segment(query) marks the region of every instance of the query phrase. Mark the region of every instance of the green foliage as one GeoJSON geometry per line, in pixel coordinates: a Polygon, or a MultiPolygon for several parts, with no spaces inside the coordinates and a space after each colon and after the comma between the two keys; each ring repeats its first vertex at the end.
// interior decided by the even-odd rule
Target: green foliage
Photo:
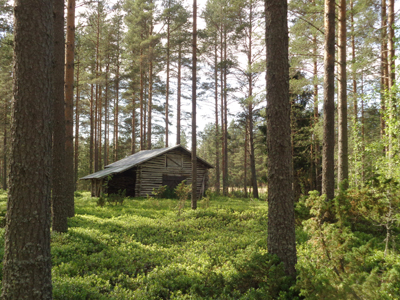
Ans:
{"type": "MultiPolygon", "coordinates": [[[[126,198],[123,205],[98,207],[88,193],[82,192],[76,199],[76,217],[69,219],[69,232],[61,234],[53,232],[51,237],[53,292],[54,299],[236,299],[293,299],[289,279],[285,278],[282,268],[277,259],[266,253],[266,231],[267,203],[259,201],[256,206],[249,206],[247,201],[225,198],[211,201],[209,208],[183,211],[179,217],[173,212],[174,200],[163,199],[156,208],[149,199],[126,198]]],[[[0,242],[4,235],[4,229],[0,229],[0,242]]],[[[0,249],[1,259],[4,249],[0,249]]]]}
{"type": "Polygon", "coordinates": [[[179,200],[185,201],[186,200],[189,198],[191,191],[191,183],[190,185],[186,185],[186,181],[184,180],[180,184],[179,183],[175,189],[175,192],[179,200]]]}
{"type": "Polygon", "coordinates": [[[207,190],[205,193],[205,195],[199,202],[200,207],[203,208],[209,208],[210,206],[210,200],[212,193],[210,190],[207,190]]]}
{"type": "MultiPolygon", "coordinates": [[[[340,191],[339,195],[331,201],[326,201],[325,197],[319,195],[315,192],[310,193],[309,197],[302,199],[296,209],[302,213],[303,229],[309,239],[298,246],[298,260],[297,269],[299,274],[296,286],[302,296],[308,299],[398,299],[400,295],[400,290],[397,288],[400,264],[395,248],[389,253],[386,239],[380,227],[387,228],[389,207],[387,203],[387,192],[392,195],[392,207],[399,207],[399,203],[395,202],[394,189],[380,182],[376,187],[371,186],[367,189],[359,190],[340,191]],[[307,219],[308,212],[310,217],[307,219]]],[[[390,229],[398,231],[398,224],[391,223],[390,229]]],[[[396,239],[392,242],[396,244],[396,239]]]]}
{"type": "Polygon", "coordinates": [[[97,200],[96,202],[98,206],[103,207],[106,203],[106,197],[103,193],[97,200]]]}
{"type": "MultiPolygon", "coordinates": [[[[296,219],[303,224],[296,228],[298,258],[296,283],[285,276],[282,265],[276,257],[268,254],[266,241],[267,215],[267,202],[206,194],[210,198],[209,207],[199,205],[197,210],[182,210],[178,217],[174,210],[177,200],[126,198],[123,205],[107,205],[99,208],[87,192],[76,193],[76,216],[69,219],[69,231],[64,234],[52,232],[51,242],[54,299],[268,299],[400,299],[400,259],[395,246],[399,244],[397,222],[392,223],[390,245],[386,253],[386,227],[388,207],[387,196],[391,195],[393,206],[398,206],[398,187],[394,181],[382,181],[377,179],[366,189],[342,191],[333,201],[328,202],[316,192],[311,192],[309,197],[303,197],[295,209],[303,214],[296,219]],[[332,213],[331,222],[325,221],[326,212],[332,213]]],[[[5,207],[6,193],[2,191],[0,195],[0,207],[5,207]]],[[[0,229],[0,244],[3,245],[4,229],[0,229]]],[[[0,259],[4,254],[4,249],[0,248],[0,259]]]]}
{"type": "Polygon", "coordinates": [[[101,207],[102,207],[107,203],[113,205],[118,205],[116,204],[122,205],[126,196],[126,190],[124,189],[123,191],[119,190],[118,193],[102,194],[101,195],[97,200],[97,205],[101,207]]]}
{"type": "Polygon", "coordinates": [[[175,194],[177,195],[178,199],[178,204],[177,206],[178,214],[179,216],[184,208],[186,200],[188,200],[189,197],[191,193],[192,185],[186,185],[186,181],[184,179],[175,189],[175,194]]]}
{"type": "Polygon", "coordinates": [[[166,185],[162,186],[161,186],[157,188],[153,188],[153,192],[152,193],[155,198],[165,198],[165,195],[167,191],[168,186],[166,185]]]}

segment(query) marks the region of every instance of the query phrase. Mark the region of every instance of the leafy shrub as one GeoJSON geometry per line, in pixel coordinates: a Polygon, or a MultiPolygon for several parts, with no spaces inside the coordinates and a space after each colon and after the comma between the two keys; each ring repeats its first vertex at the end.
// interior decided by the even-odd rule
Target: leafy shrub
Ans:
{"type": "Polygon", "coordinates": [[[96,205],[102,207],[105,206],[106,202],[106,195],[102,194],[101,193],[100,197],[98,197],[96,203],[98,204],[96,205]]]}
{"type": "Polygon", "coordinates": [[[383,240],[385,236],[377,232],[375,228],[386,223],[390,205],[384,201],[390,189],[386,188],[380,194],[378,189],[369,186],[369,190],[340,190],[338,195],[332,201],[328,201],[323,197],[313,192],[303,203],[309,209],[310,219],[303,221],[304,230],[310,239],[298,247],[298,262],[297,269],[299,274],[297,284],[300,294],[308,299],[400,299],[400,289],[391,287],[397,286],[400,263],[396,260],[389,263],[390,257],[397,256],[395,251],[391,256],[387,250],[387,239],[383,240]]]}
{"type": "Polygon", "coordinates": [[[165,192],[166,194],[167,188],[169,186],[165,185],[163,186],[161,186],[157,188],[153,188],[153,189],[152,193],[155,198],[164,198],[165,196],[165,192]]]}
{"type": "Polygon", "coordinates": [[[209,208],[210,206],[210,202],[211,192],[208,190],[207,190],[204,197],[199,201],[200,206],[203,208],[209,208]]]}
{"type": "Polygon", "coordinates": [[[112,205],[116,205],[118,204],[122,205],[126,196],[126,190],[121,191],[120,189],[118,192],[119,193],[103,194],[102,192],[101,196],[97,199],[97,206],[103,207],[107,203],[112,205]]]}
{"type": "Polygon", "coordinates": [[[106,200],[107,198],[107,202],[114,205],[120,204],[121,205],[123,204],[124,200],[126,197],[126,189],[122,190],[119,190],[118,193],[116,193],[108,194],[106,200]]]}
{"type": "Polygon", "coordinates": [[[192,185],[186,185],[186,181],[184,179],[175,189],[175,194],[177,195],[178,199],[178,203],[177,208],[178,212],[178,216],[180,215],[182,210],[184,209],[185,203],[185,202],[189,197],[191,193],[192,185]]]}
{"type": "Polygon", "coordinates": [[[245,255],[234,262],[234,264],[236,271],[230,279],[225,289],[227,290],[234,291],[233,294],[246,295],[245,299],[298,299],[295,292],[291,290],[291,286],[295,283],[293,278],[286,276],[283,265],[277,256],[254,250],[249,253],[245,252],[245,255]]]}

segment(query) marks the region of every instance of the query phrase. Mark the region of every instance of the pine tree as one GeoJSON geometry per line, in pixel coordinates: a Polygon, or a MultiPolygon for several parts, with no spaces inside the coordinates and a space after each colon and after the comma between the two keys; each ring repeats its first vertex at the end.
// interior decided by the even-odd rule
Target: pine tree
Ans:
{"type": "Polygon", "coordinates": [[[256,95],[253,92],[254,86],[261,73],[259,69],[257,69],[257,63],[261,60],[261,56],[264,50],[263,46],[257,38],[257,26],[259,26],[262,14],[261,9],[261,2],[256,0],[245,1],[242,7],[237,7],[240,12],[239,23],[239,28],[240,32],[238,38],[241,45],[241,50],[247,57],[247,64],[242,72],[244,76],[247,87],[243,86],[246,90],[244,105],[248,116],[247,120],[248,130],[245,131],[246,137],[245,139],[248,140],[248,145],[250,157],[251,183],[253,190],[253,197],[258,198],[258,193],[256,169],[255,162],[254,139],[254,122],[253,118],[255,106],[257,105],[256,95]]]}
{"type": "Polygon", "coordinates": [[[265,0],[265,7],[266,22],[267,68],[267,124],[268,172],[268,251],[272,254],[276,254],[284,263],[286,273],[294,277],[296,276],[295,264],[297,259],[296,254],[294,208],[292,185],[292,165],[290,127],[289,77],[288,44],[287,5],[287,0],[265,0]]]}
{"type": "Polygon", "coordinates": [[[348,153],[347,110],[347,54],[346,46],[347,40],[347,9],[346,0],[340,0],[339,13],[339,24],[338,28],[339,34],[339,75],[338,102],[338,178],[338,184],[339,186],[343,184],[343,188],[348,188],[348,153]]]}
{"type": "Polygon", "coordinates": [[[68,209],[68,217],[72,217],[75,215],[74,202],[74,165],[73,158],[74,160],[73,149],[73,100],[74,96],[73,92],[74,88],[74,59],[75,37],[75,0],[68,0],[67,9],[67,23],[66,46],[66,52],[65,87],[65,121],[66,127],[65,132],[66,136],[65,145],[65,189],[66,201],[68,209]]]}
{"type": "Polygon", "coordinates": [[[335,0],[325,0],[325,39],[324,62],[324,131],[323,142],[322,165],[322,194],[326,195],[328,200],[332,200],[334,197],[335,180],[334,182],[334,149],[335,145],[334,132],[334,74],[335,52],[335,0]]]}
{"type": "Polygon", "coordinates": [[[50,205],[52,142],[53,78],[52,66],[53,54],[53,1],[17,0],[15,4],[14,43],[14,94],[10,175],[10,187],[7,208],[4,255],[3,262],[2,299],[52,299],[50,236],[50,205]]]}
{"type": "Polygon", "coordinates": [[[52,227],[53,231],[62,232],[66,232],[68,228],[67,220],[68,212],[67,200],[70,200],[67,196],[65,184],[67,179],[65,173],[66,160],[65,159],[65,142],[66,138],[65,133],[64,89],[64,70],[65,52],[64,29],[64,1],[54,0],[54,67],[53,71],[54,77],[54,84],[53,127],[53,165],[52,198],[52,227]]]}
{"type": "Polygon", "coordinates": [[[197,1],[193,0],[193,29],[192,52],[192,147],[191,151],[192,167],[192,182],[191,205],[191,209],[197,209],[197,147],[197,132],[196,128],[197,124],[196,120],[197,114],[196,110],[197,86],[197,1]]]}

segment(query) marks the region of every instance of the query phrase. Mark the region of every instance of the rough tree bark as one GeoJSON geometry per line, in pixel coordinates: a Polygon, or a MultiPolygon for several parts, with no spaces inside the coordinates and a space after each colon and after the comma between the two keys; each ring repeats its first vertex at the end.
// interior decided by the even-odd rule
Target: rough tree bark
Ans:
{"type": "Polygon", "coordinates": [[[90,154],[89,157],[89,165],[90,173],[93,173],[93,164],[94,156],[93,158],[94,150],[94,146],[93,148],[94,142],[94,115],[93,117],[94,111],[94,96],[93,98],[94,90],[94,86],[95,85],[91,84],[90,101],[90,128],[89,147],[90,154]]]}
{"type": "MultiPolygon", "coordinates": [[[[109,64],[108,62],[106,66],[105,80],[105,84],[106,84],[105,89],[105,93],[104,114],[104,147],[103,156],[104,166],[108,165],[109,147],[109,111],[108,90],[108,78],[109,68],[109,64]]],[[[107,61],[109,61],[109,57],[107,57],[107,61]]]]}
{"type": "Polygon", "coordinates": [[[66,192],[65,180],[66,182],[65,169],[66,164],[65,153],[66,131],[64,101],[64,73],[65,51],[64,28],[64,0],[54,0],[54,66],[53,85],[54,89],[53,116],[53,166],[52,189],[52,227],[53,231],[64,232],[68,230],[67,220],[68,212],[66,192]]]}
{"type": "Polygon", "coordinates": [[[220,137],[219,129],[218,110],[218,69],[217,64],[218,66],[218,60],[217,45],[215,42],[214,65],[215,66],[214,73],[214,79],[215,89],[214,93],[215,99],[215,152],[216,157],[215,166],[216,177],[215,190],[218,195],[220,192],[220,145],[219,141],[220,137]]]}
{"type": "Polygon", "coordinates": [[[65,193],[68,210],[68,217],[73,217],[75,213],[74,210],[74,173],[73,169],[74,167],[73,158],[73,113],[74,67],[75,32],[75,0],[68,0],[67,7],[67,24],[66,57],[65,80],[65,110],[66,132],[65,155],[65,193]]]}
{"type": "MultiPolygon", "coordinates": [[[[314,120],[313,125],[315,129],[318,122],[319,117],[318,98],[318,71],[317,50],[318,46],[317,43],[317,39],[316,34],[313,38],[314,50],[313,48],[314,58],[314,95],[314,120]]],[[[314,133],[314,146],[315,144],[314,151],[315,173],[315,189],[321,192],[321,178],[320,167],[321,163],[320,158],[320,144],[316,133],[314,133]]]]}
{"type": "Polygon", "coordinates": [[[7,145],[7,138],[8,136],[7,131],[8,123],[7,125],[8,113],[8,101],[5,100],[4,103],[4,112],[3,110],[4,116],[4,130],[3,135],[4,133],[3,140],[3,172],[2,177],[3,175],[3,180],[2,185],[4,190],[8,190],[7,179],[8,173],[7,150],[8,146],[7,145]]]}
{"type": "Polygon", "coordinates": [[[120,36],[120,19],[118,19],[117,45],[117,50],[116,71],[115,86],[114,117],[114,161],[118,161],[119,157],[119,138],[118,134],[119,132],[119,93],[120,71],[120,46],[119,42],[120,36]]]}
{"type": "Polygon", "coordinates": [[[225,134],[224,135],[224,149],[223,147],[224,155],[224,160],[225,162],[223,166],[224,170],[223,181],[223,193],[226,197],[228,194],[229,175],[228,172],[228,130],[227,132],[228,127],[227,112],[228,111],[227,106],[227,29],[225,25],[224,27],[224,75],[223,73],[224,81],[224,88],[223,97],[221,96],[223,98],[224,104],[224,114],[223,112],[224,121],[223,125],[225,134]]]}
{"type": "Polygon", "coordinates": [[[276,254],[284,263],[286,273],[294,278],[296,274],[295,265],[297,260],[295,238],[294,200],[292,186],[292,166],[291,141],[289,87],[288,35],[287,14],[287,0],[265,0],[267,58],[267,131],[274,134],[267,134],[268,160],[268,250],[271,254],[276,254]]]}
{"type": "Polygon", "coordinates": [[[343,185],[343,188],[348,189],[348,146],[347,115],[347,75],[346,70],[347,62],[346,53],[347,55],[346,46],[347,33],[346,22],[346,0],[340,0],[339,13],[339,24],[338,28],[339,34],[339,81],[339,87],[338,92],[339,96],[338,103],[338,186],[343,185]]]}
{"type": "Polygon", "coordinates": [[[144,80],[143,61],[143,51],[141,48],[140,53],[140,150],[145,150],[145,146],[144,143],[145,139],[144,124],[145,120],[144,113],[144,80]]]}
{"type": "Polygon", "coordinates": [[[193,0],[193,27],[192,50],[192,147],[191,151],[192,169],[192,184],[191,207],[193,209],[197,209],[197,153],[196,148],[197,148],[196,111],[196,98],[197,88],[196,84],[197,76],[197,30],[197,1],[193,0]]]}
{"type": "Polygon", "coordinates": [[[394,11],[394,0],[389,0],[388,7],[388,54],[389,64],[388,62],[389,68],[389,82],[388,86],[390,90],[394,85],[395,79],[395,45],[394,24],[395,26],[394,19],[395,16],[394,11]]]}
{"type": "Polygon", "coordinates": [[[385,92],[388,86],[388,72],[387,49],[387,27],[386,4],[386,0],[381,0],[381,112],[380,116],[381,126],[381,138],[383,138],[385,134],[385,130],[386,124],[383,116],[386,109],[385,98],[385,92]]]}
{"type": "Polygon", "coordinates": [[[334,101],[334,94],[335,90],[334,85],[335,41],[335,0],[325,0],[325,39],[324,62],[324,119],[323,142],[322,165],[322,194],[325,194],[328,200],[334,199],[334,190],[335,186],[334,173],[334,149],[335,145],[334,132],[334,124],[335,126],[334,113],[335,108],[334,101]]]}
{"type": "Polygon", "coordinates": [[[78,177],[79,155],[79,126],[80,120],[79,122],[80,114],[79,108],[80,100],[79,80],[80,74],[80,67],[79,56],[77,59],[76,86],[76,90],[75,111],[75,138],[74,159],[74,165],[75,187],[75,191],[77,188],[77,183],[79,179],[78,177]]]}
{"type": "Polygon", "coordinates": [[[249,69],[248,79],[249,87],[249,96],[250,100],[248,105],[249,117],[249,138],[250,160],[251,178],[253,194],[253,197],[258,199],[259,198],[257,182],[256,170],[255,161],[254,144],[253,121],[253,74],[251,69],[252,65],[252,37],[253,31],[252,33],[253,25],[253,11],[252,9],[253,7],[250,3],[249,26],[250,26],[249,31],[248,63],[249,69]]]}
{"type": "Polygon", "coordinates": [[[178,60],[177,89],[177,133],[176,131],[177,139],[176,143],[178,146],[181,142],[181,78],[182,54],[182,46],[180,42],[178,52],[178,60]]]}
{"type": "Polygon", "coordinates": [[[170,10],[169,12],[170,6],[170,1],[168,1],[168,14],[169,14],[167,22],[167,71],[166,92],[165,116],[165,147],[169,147],[169,127],[168,129],[169,121],[169,92],[170,72],[170,10]]]}
{"type": "MultiPolygon", "coordinates": [[[[148,105],[147,110],[148,108],[147,136],[147,150],[151,150],[152,142],[151,143],[152,127],[152,111],[153,107],[152,103],[153,91],[153,48],[152,40],[151,42],[150,40],[148,56],[149,55],[149,69],[148,84],[148,105]]],[[[150,39],[153,33],[153,23],[151,20],[149,35],[150,39]]]]}
{"type": "MultiPolygon", "coordinates": [[[[394,115],[395,105],[393,102],[394,95],[392,89],[394,87],[395,79],[395,55],[394,42],[395,44],[394,37],[395,39],[394,32],[394,0],[389,0],[388,3],[388,63],[388,81],[389,101],[388,106],[390,106],[389,113],[389,119],[393,119],[394,115]]],[[[390,130],[390,126],[388,131],[389,141],[389,149],[388,149],[390,161],[390,170],[392,169],[393,147],[393,138],[394,132],[390,130]]]]}
{"type": "Polygon", "coordinates": [[[134,154],[136,150],[136,101],[134,93],[132,96],[132,124],[131,143],[131,154],[134,154]]]}
{"type": "Polygon", "coordinates": [[[12,111],[11,152],[9,197],[7,207],[5,238],[5,252],[3,262],[2,299],[52,299],[50,239],[50,198],[52,158],[52,144],[53,78],[52,74],[53,52],[53,0],[16,0],[14,6],[14,76],[13,91],[14,99],[12,111]]]}
{"type": "Polygon", "coordinates": [[[355,64],[356,59],[355,52],[355,42],[354,21],[354,5],[353,1],[350,1],[350,5],[351,9],[350,8],[351,18],[351,37],[352,57],[352,72],[353,92],[353,103],[354,125],[356,125],[358,121],[358,111],[357,90],[357,86],[355,64]]]}

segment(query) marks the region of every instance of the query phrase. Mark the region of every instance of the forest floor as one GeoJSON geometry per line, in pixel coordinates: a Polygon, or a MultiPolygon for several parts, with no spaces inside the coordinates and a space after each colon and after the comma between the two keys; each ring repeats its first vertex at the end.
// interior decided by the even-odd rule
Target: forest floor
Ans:
{"type": "MultiPolygon", "coordinates": [[[[52,233],[52,270],[54,299],[358,299],[400,299],[400,260],[394,252],[384,257],[384,244],[379,232],[366,233],[356,232],[322,226],[320,231],[309,232],[310,223],[296,226],[299,276],[296,283],[285,277],[282,266],[277,263],[277,259],[267,254],[267,201],[218,197],[200,201],[197,211],[190,210],[190,201],[185,202],[185,208],[180,209],[178,200],[126,198],[122,204],[98,206],[95,198],[91,198],[89,192],[76,192],[76,217],[69,219],[69,229],[67,234],[52,233]]],[[[6,197],[4,192],[0,197],[0,210],[5,210],[6,197]]],[[[0,228],[0,244],[3,245],[4,228],[0,228]]]]}

